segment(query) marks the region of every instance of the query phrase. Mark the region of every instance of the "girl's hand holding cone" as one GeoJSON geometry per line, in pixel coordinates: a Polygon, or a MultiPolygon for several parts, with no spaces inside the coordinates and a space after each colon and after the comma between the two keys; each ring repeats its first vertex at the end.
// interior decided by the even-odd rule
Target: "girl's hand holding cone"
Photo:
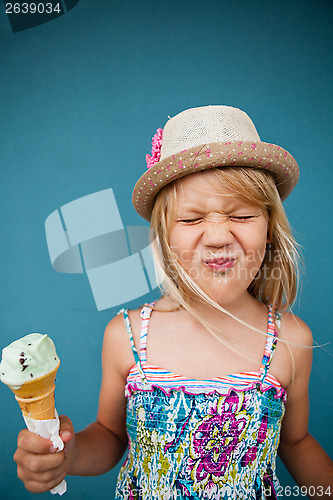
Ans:
{"type": "Polygon", "coordinates": [[[66,447],[60,452],[56,452],[50,440],[41,437],[25,429],[19,433],[17,443],[17,449],[14,455],[14,459],[17,465],[17,473],[24,485],[30,492],[37,493],[48,491],[58,485],[65,477],[68,473],[70,468],[72,453],[75,440],[75,432],[71,420],[65,416],[60,416],[60,436],[66,447]]]}

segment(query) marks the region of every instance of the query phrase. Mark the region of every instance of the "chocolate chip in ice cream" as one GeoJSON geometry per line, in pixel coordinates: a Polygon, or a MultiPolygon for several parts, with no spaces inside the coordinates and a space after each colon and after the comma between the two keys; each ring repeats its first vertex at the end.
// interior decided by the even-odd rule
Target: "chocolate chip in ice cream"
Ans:
{"type": "Polygon", "coordinates": [[[11,343],[2,350],[2,359],[0,365],[0,380],[7,385],[15,387],[22,386],[24,383],[45,375],[49,373],[55,369],[59,363],[59,358],[57,357],[54,345],[51,339],[45,334],[35,333],[31,333],[11,343]]]}

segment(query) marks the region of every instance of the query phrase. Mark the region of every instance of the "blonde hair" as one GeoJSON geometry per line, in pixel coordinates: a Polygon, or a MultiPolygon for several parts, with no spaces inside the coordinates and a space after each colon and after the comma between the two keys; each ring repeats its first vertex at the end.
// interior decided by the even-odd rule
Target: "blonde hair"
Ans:
{"type": "MultiPolygon", "coordinates": [[[[201,172],[214,186],[228,188],[231,192],[230,196],[237,196],[261,208],[268,216],[268,239],[269,243],[260,269],[248,288],[249,293],[265,304],[272,304],[280,312],[289,309],[295,300],[299,281],[300,257],[297,244],[294,238],[288,221],[273,177],[271,173],[263,169],[242,167],[228,167],[205,170],[201,172]]],[[[178,262],[170,246],[170,237],[175,221],[177,202],[177,180],[162,188],[157,196],[153,209],[151,221],[151,238],[156,268],[158,275],[162,270],[163,280],[160,286],[162,293],[179,307],[183,307],[195,318],[215,337],[234,351],[240,354],[240,349],[235,349],[233,343],[214,328],[191,304],[191,297],[195,296],[212,307],[225,313],[254,331],[266,334],[234,316],[218,304],[201,289],[178,262]]],[[[242,351],[243,356],[249,357],[242,351]]]]}

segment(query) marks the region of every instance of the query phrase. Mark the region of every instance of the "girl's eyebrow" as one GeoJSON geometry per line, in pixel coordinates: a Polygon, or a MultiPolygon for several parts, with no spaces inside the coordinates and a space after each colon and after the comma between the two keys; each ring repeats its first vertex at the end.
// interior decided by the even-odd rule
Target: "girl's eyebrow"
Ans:
{"type": "Polygon", "coordinates": [[[202,207],[198,207],[191,204],[184,204],[179,206],[177,211],[184,211],[182,210],[189,211],[195,213],[199,213],[203,211],[205,209],[202,207]]]}

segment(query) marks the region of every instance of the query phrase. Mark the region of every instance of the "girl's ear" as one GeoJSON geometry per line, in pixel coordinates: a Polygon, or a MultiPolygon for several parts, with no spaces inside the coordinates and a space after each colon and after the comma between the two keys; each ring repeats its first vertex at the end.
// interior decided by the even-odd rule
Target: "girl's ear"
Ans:
{"type": "Polygon", "coordinates": [[[272,232],[271,228],[269,227],[268,226],[267,235],[266,244],[271,244],[273,239],[272,232]]]}
{"type": "Polygon", "coordinates": [[[273,239],[273,229],[271,220],[269,220],[268,223],[267,231],[267,235],[266,244],[271,244],[273,239]]]}

